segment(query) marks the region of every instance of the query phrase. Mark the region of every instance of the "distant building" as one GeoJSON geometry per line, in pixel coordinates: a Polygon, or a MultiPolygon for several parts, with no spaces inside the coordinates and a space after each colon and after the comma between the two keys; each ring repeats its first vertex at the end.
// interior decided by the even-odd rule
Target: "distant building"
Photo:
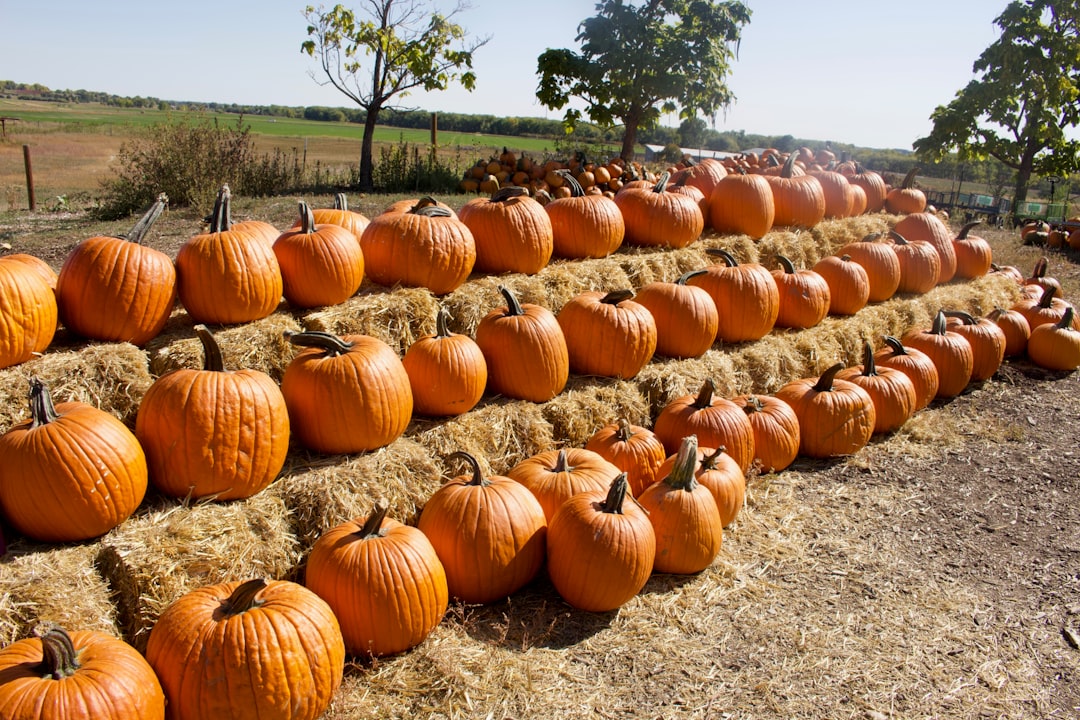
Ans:
{"type": "MultiPolygon", "coordinates": [[[[708,158],[720,160],[733,157],[736,157],[742,153],[688,148],[680,148],[680,152],[685,156],[689,156],[695,160],[700,160],[708,158]]],[[[664,152],[667,146],[659,145],[645,144],[645,162],[655,162],[664,152]]]]}

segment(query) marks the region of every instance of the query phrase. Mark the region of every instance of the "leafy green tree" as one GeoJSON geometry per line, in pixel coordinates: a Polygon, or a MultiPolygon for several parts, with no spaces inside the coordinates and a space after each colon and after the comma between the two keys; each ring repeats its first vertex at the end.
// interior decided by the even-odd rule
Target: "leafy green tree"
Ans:
{"type": "MultiPolygon", "coordinates": [[[[663,114],[677,111],[683,120],[701,114],[712,116],[735,99],[724,80],[736,54],[742,27],[749,22],[750,10],[738,0],[652,0],[637,6],[626,0],[600,0],[596,6],[597,14],[581,22],[576,39],[582,50],[548,49],[538,57],[539,84],[536,97],[549,109],[561,110],[575,97],[586,102],[584,113],[595,122],[609,128],[621,122],[624,129],[620,156],[627,160],[632,158],[639,128],[655,128],[663,114]]],[[[572,106],[565,111],[564,125],[572,130],[583,114],[572,106]]]]}
{"type": "Polygon", "coordinates": [[[1080,4],[1075,0],[1013,0],[995,21],[1002,34],[974,62],[974,77],[948,105],[937,107],[932,114],[933,128],[929,135],[915,141],[914,148],[922,158],[935,161],[954,151],[962,159],[995,158],[1016,172],[1014,203],[1025,202],[1032,175],[1068,174],[1078,169],[1077,158],[1080,142],[1067,136],[1066,129],[1075,128],[1080,118],[1080,4]]]}
{"type": "Polygon", "coordinates": [[[360,14],[339,4],[329,11],[308,5],[305,11],[308,39],[302,43],[301,50],[319,61],[326,82],[366,111],[360,161],[359,190],[373,190],[373,138],[380,110],[394,108],[393,101],[417,89],[426,91],[445,90],[454,81],[471,91],[476,83],[472,68],[473,53],[487,42],[488,38],[469,40],[464,28],[452,21],[453,17],[468,6],[460,2],[447,16],[429,10],[426,0],[366,0],[364,13],[360,14]]]}

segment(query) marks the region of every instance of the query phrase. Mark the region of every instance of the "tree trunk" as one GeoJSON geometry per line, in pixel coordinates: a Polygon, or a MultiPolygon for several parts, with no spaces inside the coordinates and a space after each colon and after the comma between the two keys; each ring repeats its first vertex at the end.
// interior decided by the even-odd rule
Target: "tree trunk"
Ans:
{"type": "Polygon", "coordinates": [[[366,116],[361,150],[358,191],[363,192],[370,192],[374,191],[373,174],[373,138],[377,121],[377,116],[381,107],[374,104],[366,108],[366,116]]]}
{"type": "Polygon", "coordinates": [[[1028,187],[1032,173],[1035,154],[1040,148],[1035,147],[1035,142],[1029,141],[1024,151],[1018,168],[1014,193],[1012,220],[1014,227],[1021,221],[1017,211],[1021,204],[1026,202],[1028,187]]]}
{"type": "Polygon", "coordinates": [[[635,153],[636,139],[640,117],[640,112],[635,110],[623,118],[624,122],[624,132],[620,156],[623,161],[628,163],[632,161],[635,153]]]}

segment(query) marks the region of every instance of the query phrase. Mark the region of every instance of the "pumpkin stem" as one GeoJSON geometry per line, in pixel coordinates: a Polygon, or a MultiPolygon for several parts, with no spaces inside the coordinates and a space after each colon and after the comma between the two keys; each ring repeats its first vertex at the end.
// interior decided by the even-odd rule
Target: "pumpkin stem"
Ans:
{"type": "Polygon", "coordinates": [[[205,324],[197,324],[193,328],[202,345],[204,353],[204,371],[222,372],[224,368],[222,353],[216,340],[205,324]]]}
{"type": "Polygon", "coordinates": [[[447,456],[447,460],[463,459],[469,464],[472,474],[472,478],[468,484],[475,486],[486,486],[491,483],[483,476],[478,460],[472,455],[464,451],[456,451],[447,456]]]}
{"type": "Polygon", "coordinates": [[[141,218],[127,235],[126,239],[137,244],[141,244],[146,234],[150,228],[160,217],[168,203],[168,198],[164,193],[160,193],[153,204],[141,218]]]}
{"type": "Polygon", "coordinates": [[[228,231],[231,226],[231,192],[228,185],[224,184],[219,191],[216,198],[214,208],[210,217],[209,233],[216,233],[228,231]]]}
{"type": "Polygon", "coordinates": [[[1052,286],[1045,288],[1037,306],[1042,309],[1046,309],[1052,307],[1052,302],[1056,295],[1057,291],[1057,287],[1052,286]]]}
{"type": "Polygon", "coordinates": [[[756,412],[760,412],[764,410],[764,406],[759,397],[755,395],[747,396],[743,409],[746,415],[750,415],[756,412]]]}
{"type": "Polygon", "coordinates": [[[623,504],[625,499],[628,494],[627,472],[621,472],[612,482],[610,486],[606,497],[600,508],[601,512],[612,514],[623,514],[623,504]]]}
{"type": "Polygon", "coordinates": [[[80,668],[78,654],[68,633],[61,628],[52,628],[41,637],[42,649],[42,660],[37,669],[41,677],[59,680],[74,675],[80,668]]]}
{"type": "Polygon", "coordinates": [[[698,446],[697,436],[692,434],[683,438],[678,451],[670,474],[663,480],[670,488],[692,492],[697,486],[696,473],[698,446]]]}
{"type": "Polygon", "coordinates": [[[287,330],[282,334],[289,343],[303,347],[316,347],[322,349],[332,356],[344,355],[353,347],[353,342],[348,342],[337,336],[323,331],[310,331],[298,332],[287,330]]]}
{"type": "Polygon", "coordinates": [[[556,173],[562,176],[566,185],[568,185],[571,192],[571,197],[584,197],[585,193],[584,189],[578,181],[569,170],[560,170],[556,173]]]}
{"type": "Polygon", "coordinates": [[[337,193],[335,196],[333,209],[348,212],[348,205],[346,193],[337,193]]]}
{"type": "Polygon", "coordinates": [[[961,310],[948,310],[943,313],[948,318],[959,318],[964,325],[974,325],[978,324],[978,320],[973,316],[971,314],[961,310]]]}
{"type": "Polygon", "coordinates": [[[361,539],[380,536],[380,529],[388,511],[388,506],[379,504],[375,507],[359,531],[355,535],[361,539]]]}
{"type": "Polygon", "coordinates": [[[263,589],[268,586],[268,581],[263,578],[255,578],[242,583],[234,589],[232,593],[222,604],[222,611],[228,616],[238,615],[262,605],[263,601],[257,600],[255,596],[263,589]]]}
{"type": "Polygon", "coordinates": [[[878,232],[873,232],[864,236],[859,242],[874,242],[878,240],[882,237],[882,233],[878,232]]]}
{"type": "Polygon", "coordinates": [[[1062,317],[1054,326],[1058,329],[1071,329],[1074,317],[1074,309],[1071,305],[1066,307],[1065,311],[1062,317]]]}
{"type": "Polygon", "coordinates": [[[449,208],[438,205],[428,205],[423,207],[409,211],[413,214],[428,218],[443,217],[451,217],[453,213],[449,208]]]}
{"type": "Polygon", "coordinates": [[[666,171],[660,175],[658,180],[652,189],[652,192],[657,193],[661,193],[665,192],[670,178],[670,173],[666,171]]]}
{"type": "Polygon", "coordinates": [[[520,197],[528,194],[528,190],[520,186],[507,186],[501,188],[491,195],[490,202],[504,202],[515,197],[520,197]]]}
{"type": "Polygon", "coordinates": [[[796,269],[792,261],[784,255],[777,255],[777,260],[785,274],[792,274],[796,273],[796,269]]]}
{"type": "Polygon", "coordinates": [[[695,399],[693,406],[698,409],[703,409],[711,407],[713,398],[715,391],[715,383],[711,378],[707,378],[700,389],[698,394],[695,399]]]}
{"type": "Polygon", "coordinates": [[[29,395],[30,410],[32,421],[30,427],[32,429],[45,425],[56,420],[60,417],[56,410],[48,388],[40,378],[32,377],[29,395]]]}
{"type": "Polygon", "coordinates": [[[814,392],[829,392],[833,390],[833,383],[838,372],[844,368],[844,364],[838,362],[826,370],[818,379],[813,388],[814,392]]]}
{"type": "Polygon", "coordinates": [[[631,289],[621,289],[607,293],[600,301],[601,303],[606,304],[617,305],[621,302],[634,297],[634,291],[631,289]]]}
{"type": "Polygon", "coordinates": [[[303,234],[310,234],[316,231],[316,224],[312,208],[305,201],[299,201],[299,207],[300,225],[299,232],[303,234]]]}
{"type": "Polygon", "coordinates": [[[699,465],[700,471],[708,471],[716,469],[718,459],[722,454],[726,452],[726,446],[720,445],[711,453],[703,457],[699,465]]]}
{"type": "Polygon", "coordinates": [[[551,469],[551,472],[556,473],[572,472],[574,468],[573,466],[569,465],[567,455],[565,448],[560,448],[554,465],[551,469]]]}
{"type": "Polygon", "coordinates": [[[686,285],[690,278],[707,273],[707,269],[701,268],[695,270],[691,270],[681,275],[674,283],[678,285],[686,285]]]}
{"type": "Polygon", "coordinates": [[[901,184],[901,189],[910,189],[913,187],[915,178],[918,170],[918,166],[913,166],[906,174],[901,184]]]}
{"type": "Polygon", "coordinates": [[[958,234],[957,239],[962,240],[967,238],[970,231],[973,228],[977,225],[981,224],[982,220],[976,220],[966,224],[962,226],[958,234]]]}
{"type": "Polygon", "coordinates": [[[443,339],[450,337],[452,334],[449,328],[449,322],[451,318],[450,312],[445,306],[441,305],[440,306],[436,316],[436,338],[443,339]]]}
{"type": "Polygon", "coordinates": [[[863,356],[863,366],[862,375],[866,377],[871,377],[877,375],[875,359],[874,358],[874,351],[869,341],[864,343],[863,356]]]}
{"type": "Polygon", "coordinates": [[[502,294],[507,303],[507,309],[506,316],[520,316],[526,314],[519,301],[511,290],[507,287],[499,285],[498,290],[502,294]]]}
{"type": "Polygon", "coordinates": [[[619,441],[624,443],[629,441],[633,434],[629,421],[625,418],[620,418],[618,422],[618,428],[616,432],[616,436],[619,441]]]}
{"type": "Polygon", "coordinates": [[[414,205],[410,207],[409,212],[413,213],[424,208],[425,207],[438,205],[438,201],[431,195],[420,197],[414,205]]]}
{"type": "Polygon", "coordinates": [[[888,233],[888,237],[893,240],[896,244],[901,245],[907,245],[911,243],[899,233],[891,228],[888,233]]]}
{"type": "Polygon", "coordinates": [[[792,178],[793,176],[794,168],[797,157],[797,153],[793,152],[788,154],[788,156],[781,170],[780,178],[792,178]]]}
{"type": "Polygon", "coordinates": [[[737,267],[738,263],[734,256],[727,250],[720,248],[707,248],[705,251],[706,254],[712,256],[717,256],[723,259],[728,267],[737,267]]]}
{"type": "Polygon", "coordinates": [[[946,332],[946,317],[943,310],[939,310],[934,319],[929,332],[935,335],[944,335],[946,332]]]}

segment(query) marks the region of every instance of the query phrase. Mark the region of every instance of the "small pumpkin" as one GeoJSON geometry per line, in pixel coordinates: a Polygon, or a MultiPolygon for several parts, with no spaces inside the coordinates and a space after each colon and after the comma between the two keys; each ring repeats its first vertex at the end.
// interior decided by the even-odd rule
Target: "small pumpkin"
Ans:
{"type": "MultiPolygon", "coordinates": [[[[743,472],[723,447],[713,448],[697,446],[695,462],[693,471],[696,481],[710,491],[719,510],[721,526],[725,528],[732,524],[744,506],[746,493],[746,478],[743,472]]],[[[657,472],[658,479],[670,476],[679,460],[679,453],[668,457],[657,472]]]]}
{"type": "Polygon", "coordinates": [[[891,298],[899,289],[901,274],[900,262],[895,250],[890,244],[880,241],[881,233],[872,233],[865,236],[859,241],[846,244],[836,253],[841,256],[847,255],[862,266],[867,272],[869,286],[868,303],[883,302],[891,298]]]}
{"type": "MultiPolygon", "coordinates": [[[[346,193],[336,193],[332,208],[312,208],[315,225],[333,224],[339,226],[352,233],[358,243],[360,238],[370,221],[366,216],[349,208],[346,193]]],[[[299,229],[302,223],[302,217],[294,223],[292,230],[299,229]]]]}
{"type": "Polygon", "coordinates": [[[992,249],[988,241],[983,238],[970,234],[971,229],[982,222],[974,221],[963,225],[953,242],[954,252],[956,256],[956,270],[955,277],[962,279],[973,279],[988,274],[992,265],[992,249]]]}
{"type": "Polygon", "coordinates": [[[0,369],[19,364],[31,359],[35,354],[44,352],[53,341],[58,321],[58,309],[56,295],[48,283],[32,265],[11,255],[0,258],[0,325],[4,330],[0,335],[0,369]]]}
{"type": "Polygon", "coordinates": [[[799,419],[800,431],[800,455],[813,458],[826,458],[849,455],[864,447],[871,437],[876,423],[874,402],[867,392],[854,383],[835,378],[844,365],[837,362],[816,378],[804,378],[789,382],[776,391],[775,395],[789,404],[799,419]]]}
{"type": "Polygon", "coordinates": [[[1031,330],[1030,326],[1026,318],[1018,310],[995,307],[986,317],[998,325],[1002,331],[1006,339],[1004,357],[1008,358],[1017,357],[1024,354],[1031,330]]]}
{"type": "Polygon", "coordinates": [[[813,270],[825,280],[829,287],[829,315],[852,316],[867,305],[870,289],[868,272],[848,255],[839,256],[832,255],[823,258],[814,265],[813,270]]]}
{"type": "Polygon", "coordinates": [[[654,431],[663,443],[669,454],[674,454],[685,436],[695,435],[703,446],[715,448],[724,446],[745,473],[754,459],[754,440],[753,429],[743,410],[731,400],[715,395],[715,382],[706,378],[696,395],[688,394],[672,400],[660,411],[654,424],[654,431]]]}
{"type": "Polygon", "coordinates": [[[597,453],[616,466],[619,470],[626,473],[632,495],[636,497],[647,487],[655,482],[657,470],[667,457],[667,453],[662,443],[652,430],[631,423],[624,417],[616,422],[606,425],[597,430],[587,441],[586,449],[597,453]]]}
{"type": "Polygon", "coordinates": [[[863,365],[843,369],[837,375],[838,379],[847,380],[861,387],[872,399],[875,410],[875,423],[873,431],[876,434],[893,432],[903,426],[910,418],[914,412],[917,399],[914,385],[909,377],[900,370],[885,366],[877,367],[872,346],[868,342],[864,344],[863,365]]]}
{"type": "Polygon", "coordinates": [[[965,337],[971,346],[973,354],[972,382],[987,380],[996,373],[1004,358],[1007,341],[1004,331],[998,324],[987,318],[976,318],[965,311],[945,311],[947,322],[947,328],[965,337]]]}
{"type": "Polygon", "coordinates": [[[904,373],[912,382],[916,392],[915,411],[923,409],[937,396],[939,381],[937,367],[929,356],[917,348],[905,346],[901,340],[892,336],[884,336],[885,347],[875,352],[874,361],[876,366],[894,368],[904,373]]]}
{"type": "Polygon", "coordinates": [[[436,333],[420,338],[410,345],[401,361],[409,377],[413,397],[415,413],[428,416],[449,417],[460,415],[475,407],[484,393],[488,377],[487,364],[482,351],[469,335],[452,333],[449,328],[450,312],[441,305],[436,315],[436,333]]]}
{"type": "Polygon", "coordinates": [[[1047,369],[1059,371],[1072,371],[1080,367],[1080,332],[1076,328],[1074,322],[1074,309],[1070,306],[1065,311],[1061,319],[1055,323],[1044,323],[1032,329],[1027,346],[1028,357],[1037,365],[1047,369]]]}
{"type": "Polygon", "coordinates": [[[800,441],[798,417],[787,403],[773,395],[748,394],[734,397],[732,401],[743,409],[749,420],[753,430],[754,444],[754,463],[766,472],[778,472],[788,467],[797,458],[800,441]]]}
{"type": "Polygon", "coordinates": [[[925,212],[927,205],[927,199],[925,193],[914,186],[914,181],[918,171],[918,166],[913,166],[906,174],[901,184],[888,190],[885,199],[884,208],[886,212],[905,215],[925,212]]]}
{"type": "Polygon", "coordinates": [[[779,295],[779,305],[775,325],[782,328],[803,329],[816,326],[828,315],[831,299],[831,292],[828,282],[816,270],[806,269],[798,270],[792,261],[783,255],[776,255],[781,268],[772,271],[779,295]]]}

